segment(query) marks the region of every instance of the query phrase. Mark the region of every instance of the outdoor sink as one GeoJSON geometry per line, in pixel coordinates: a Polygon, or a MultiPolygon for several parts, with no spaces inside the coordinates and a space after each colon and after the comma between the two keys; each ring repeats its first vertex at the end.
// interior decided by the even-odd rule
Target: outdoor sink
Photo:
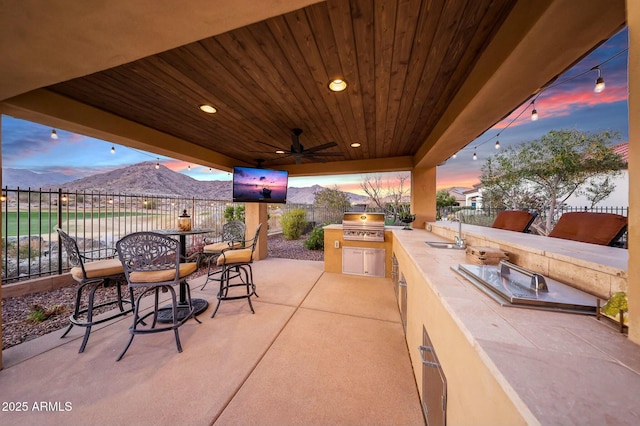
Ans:
{"type": "Polygon", "coordinates": [[[437,241],[425,241],[425,245],[426,244],[431,247],[435,248],[448,249],[454,249],[463,250],[467,248],[464,246],[459,246],[454,243],[437,241]]]}

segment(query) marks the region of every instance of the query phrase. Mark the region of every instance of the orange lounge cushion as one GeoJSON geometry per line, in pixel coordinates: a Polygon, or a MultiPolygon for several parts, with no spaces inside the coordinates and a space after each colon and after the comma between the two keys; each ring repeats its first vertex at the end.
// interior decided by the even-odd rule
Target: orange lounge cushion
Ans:
{"type": "Polygon", "coordinates": [[[530,212],[515,210],[510,210],[506,211],[501,211],[496,218],[491,228],[495,228],[519,232],[524,232],[534,216],[530,212]]]}
{"type": "Polygon", "coordinates": [[[251,261],[252,255],[252,248],[246,248],[244,249],[230,250],[223,253],[224,254],[217,259],[217,265],[221,265],[237,263],[246,263],[251,261]]]}
{"type": "Polygon", "coordinates": [[[627,218],[621,215],[606,213],[576,212],[570,212],[562,215],[549,235],[551,237],[559,238],[601,245],[609,245],[613,240],[627,225],[627,218]]]}
{"type": "Polygon", "coordinates": [[[242,243],[238,241],[232,242],[228,241],[221,242],[210,244],[203,247],[203,251],[206,253],[220,253],[223,249],[227,249],[231,247],[236,248],[241,247],[242,243]]]}
{"type": "MultiPolygon", "coordinates": [[[[84,266],[87,278],[94,278],[103,277],[121,274],[123,273],[123,266],[119,259],[107,259],[105,260],[101,260],[84,263],[84,266]]],[[[82,268],[78,266],[72,268],[70,271],[72,276],[75,280],[80,281],[83,279],[82,268]]]]}
{"type": "MultiPolygon", "coordinates": [[[[166,270],[142,272],[141,271],[131,272],[129,276],[130,281],[134,283],[153,283],[169,281],[173,280],[175,277],[175,269],[168,269],[166,270]]],[[[179,272],[180,279],[196,271],[197,267],[197,263],[180,263],[179,272]]]]}

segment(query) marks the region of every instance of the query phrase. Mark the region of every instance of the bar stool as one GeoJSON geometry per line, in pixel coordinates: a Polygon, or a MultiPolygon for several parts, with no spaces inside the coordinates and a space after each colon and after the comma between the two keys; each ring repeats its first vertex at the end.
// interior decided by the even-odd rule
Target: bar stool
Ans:
{"type": "Polygon", "coordinates": [[[232,300],[246,298],[250,307],[252,313],[255,313],[251,300],[251,296],[259,297],[256,292],[256,287],[253,279],[253,275],[251,266],[256,246],[259,238],[259,234],[262,224],[260,223],[256,229],[255,236],[251,239],[246,241],[244,248],[229,248],[222,251],[216,262],[217,265],[222,267],[220,279],[220,287],[217,295],[218,303],[211,317],[215,316],[222,300],[232,300]],[[235,287],[244,287],[246,291],[239,294],[229,290],[235,287]],[[231,280],[237,277],[241,277],[241,282],[232,284],[231,280]]]}
{"type": "Polygon", "coordinates": [[[200,322],[195,316],[195,309],[192,303],[190,287],[185,278],[197,270],[197,263],[181,263],[181,247],[179,241],[162,234],[151,232],[137,232],[126,236],[117,242],[116,247],[130,289],[136,288],[141,290],[136,301],[132,325],[129,329],[130,338],[126,346],[117,359],[121,360],[137,334],[145,334],[169,331],[173,331],[178,352],[183,352],[179,337],[178,328],[191,317],[200,322]],[[169,292],[171,296],[172,321],[170,325],[156,328],[159,310],[159,294],[160,290],[169,292]],[[188,311],[184,317],[179,315],[176,293],[173,287],[177,285],[185,286],[188,307],[188,311]],[[154,306],[152,310],[144,315],[140,316],[140,300],[151,291],[154,295],[154,306]],[[154,317],[150,327],[139,327],[147,325],[143,320],[150,316],[154,317]]]}
{"type": "Polygon", "coordinates": [[[201,289],[202,291],[209,281],[220,281],[220,276],[222,271],[214,267],[212,272],[212,263],[217,260],[223,250],[231,248],[241,248],[245,246],[245,238],[246,226],[244,222],[236,220],[224,223],[222,230],[222,237],[221,241],[205,245],[203,248],[203,255],[208,258],[208,266],[207,277],[201,289]]]}
{"type": "Polygon", "coordinates": [[[121,286],[125,282],[123,268],[119,259],[114,256],[108,257],[101,257],[95,258],[86,256],[92,251],[80,252],[76,240],[71,237],[60,228],[56,228],[62,244],[66,251],[69,262],[73,266],[70,271],[72,278],[80,283],[77,294],[73,313],[70,317],[70,324],[61,338],[65,337],[74,326],[85,327],[85,334],[78,353],[84,352],[93,325],[99,324],[127,314],[133,311],[134,301],[133,289],[130,289],[130,301],[122,298],[121,286]],[[113,282],[116,287],[117,297],[94,306],[95,292],[100,288],[109,287],[113,282]],[[119,311],[111,315],[94,319],[94,310],[108,305],[118,305],[119,311]],[[88,300],[85,308],[82,303],[82,293],[86,288],[88,292],[88,300]],[[125,303],[131,306],[127,309],[123,308],[125,303]]]}

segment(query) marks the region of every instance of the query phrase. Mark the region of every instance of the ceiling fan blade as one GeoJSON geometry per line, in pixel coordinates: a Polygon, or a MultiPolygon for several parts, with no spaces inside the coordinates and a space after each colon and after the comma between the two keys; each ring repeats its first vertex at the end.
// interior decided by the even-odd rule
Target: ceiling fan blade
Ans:
{"type": "Polygon", "coordinates": [[[256,153],[269,154],[273,154],[275,155],[274,151],[262,151],[252,150],[247,152],[256,153]]]}
{"type": "Polygon", "coordinates": [[[344,157],[344,154],[340,153],[325,153],[323,152],[309,153],[305,151],[303,154],[304,155],[314,156],[333,157],[344,157]]]}
{"type": "Polygon", "coordinates": [[[299,141],[299,137],[302,133],[302,129],[297,128],[293,128],[295,129],[292,129],[292,142],[291,151],[296,153],[300,153],[302,152],[302,148],[299,141]]]}
{"type": "Polygon", "coordinates": [[[261,141],[257,140],[255,141],[260,144],[268,146],[275,149],[276,150],[280,150],[286,152],[290,152],[279,147],[266,142],[261,141]]]}
{"type": "Polygon", "coordinates": [[[309,153],[314,153],[318,151],[331,148],[337,146],[337,143],[333,142],[329,142],[324,144],[306,149],[304,152],[309,153]]]}

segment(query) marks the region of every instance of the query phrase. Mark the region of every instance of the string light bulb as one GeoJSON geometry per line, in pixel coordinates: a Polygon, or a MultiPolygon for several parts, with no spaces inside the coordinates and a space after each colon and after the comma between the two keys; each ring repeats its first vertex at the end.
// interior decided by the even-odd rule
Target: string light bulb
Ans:
{"type": "Polygon", "coordinates": [[[477,160],[477,155],[474,147],[473,159],[474,161],[477,160]]]}
{"type": "Polygon", "coordinates": [[[457,155],[457,153],[454,153],[452,156],[453,159],[455,159],[457,155]]]}
{"type": "Polygon", "coordinates": [[[533,107],[533,109],[531,115],[531,120],[533,121],[537,121],[538,119],[538,113],[536,108],[535,107],[535,100],[531,103],[533,107]]]}
{"type": "Polygon", "coordinates": [[[499,140],[496,140],[495,147],[495,149],[500,149],[500,144],[499,140]]]}
{"type": "Polygon", "coordinates": [[[189,163],[188,167],[188,171],[191,171],[191,166],[189,163]]]}
{"type": "Polygon", "coordinates": [[[156,162],[155,168],[156,170],[160,168],[160,166],[159,162],[160,161],[156,162]]]}
{"type": "Polygon", "coordinates": [[[595,93],[601,93],[605,88],[605,83],[603,78],[601,74],[601,69],[598,67],[594,68],[597,70],[598,74],[595,85],[594,90],[595,93]]]}
{"type": "Polygon", "coordinates": [[[58,137],[57,133],[55,129],[52,129],[51,134],[51,139],[58,139],[58,137]]]}
{"type": "Polygon", "coordinates": [[[112,146],[110,152],[111,154],[115,154],[115,148],[116,147],[112,146]]]}

